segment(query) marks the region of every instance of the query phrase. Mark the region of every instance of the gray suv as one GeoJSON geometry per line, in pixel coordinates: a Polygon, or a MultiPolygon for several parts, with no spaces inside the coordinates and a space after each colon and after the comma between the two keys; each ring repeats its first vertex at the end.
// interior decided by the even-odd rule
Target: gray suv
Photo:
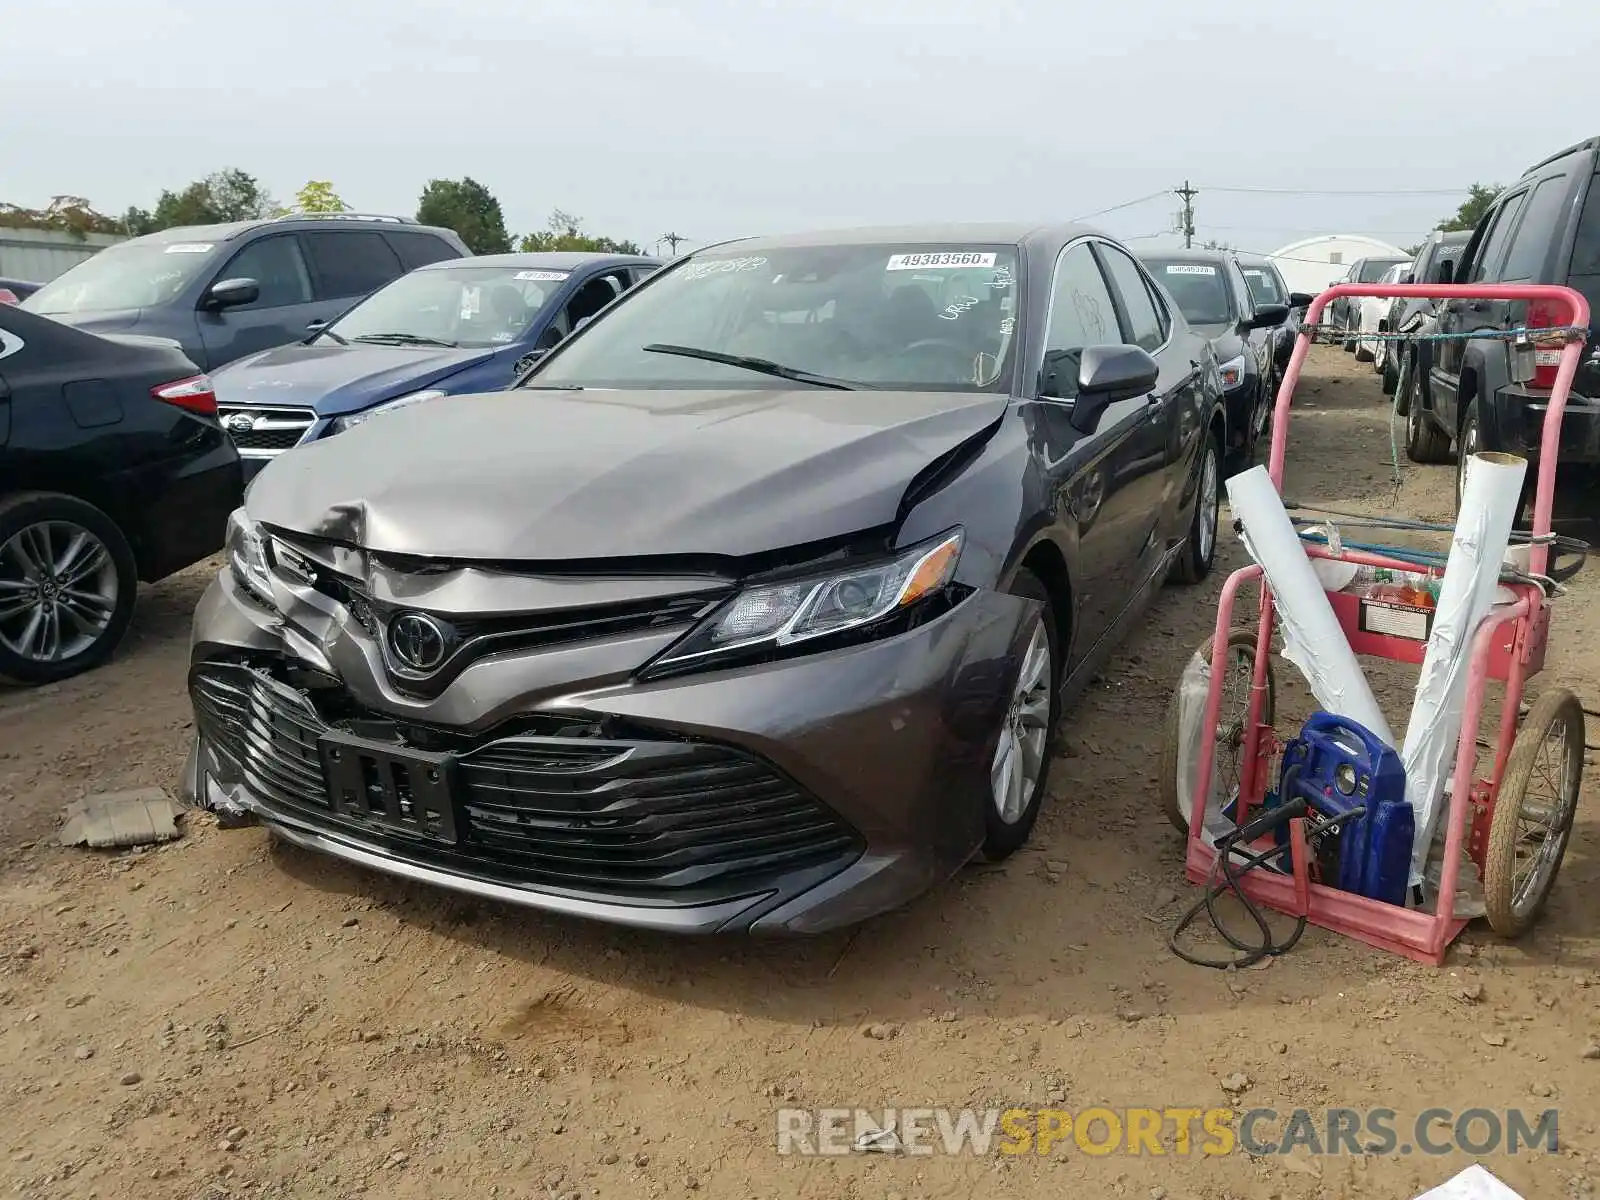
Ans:
{"type": "Polygon", "coordinates": [[[301,339],[336,318],[368,294],[415,267],[471,254],[455,232],[394,217],[342,214],[294,214],[274,219],[170,229],[114,245],[77,265],[26,298],[21,307],[95,333],[133,332],[174,340],[202,370],[210,371],[246,355],[301,339]]]}

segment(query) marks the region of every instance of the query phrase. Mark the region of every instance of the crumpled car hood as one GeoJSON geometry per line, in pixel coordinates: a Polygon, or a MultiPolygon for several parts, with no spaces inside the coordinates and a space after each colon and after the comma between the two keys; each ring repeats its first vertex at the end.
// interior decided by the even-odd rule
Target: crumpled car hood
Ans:
{"type": "Polygon", "coordinates": [[[274,460],[254,481],[246,504],[252,517],[271,526],[389,553],[462,560],[535,562],[700,555],[741,557],[859,532],[893,522],[908,483],[936,458],[991,429],[1006,411],[1008,397],[996,394],[805,390],[552,391],[528,389],[440,399],[382,415],[338,437],[309,444],[274,460]]]}

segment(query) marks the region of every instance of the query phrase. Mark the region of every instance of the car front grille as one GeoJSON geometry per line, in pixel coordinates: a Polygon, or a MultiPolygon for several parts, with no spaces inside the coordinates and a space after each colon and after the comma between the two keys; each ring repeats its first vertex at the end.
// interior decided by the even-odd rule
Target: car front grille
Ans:
{"type": "Polygon", "coordinates": [[[218,404],[219,420],[241,454],[246,457],[268,457],[296,446],[318,418],[312,409],[297,407],[257,407],[229,404],[218,404]],[[243,426],[247,418],[252,423],[248,429],[243,426]]]}
{"type": "MultiPolygon", "coordinates": [[[[473,662],[492,654],[554,647],[586,641],[630,636],[691,625],[727,596],[726,587],[702,592],[617,602],[588,608],[482,615],[463,615],[427,612],[447,635],[447,655],[432,672],[418,676],[391,671],[391,683],[410,695],[436,696],[473,662]]],[[[316,589],[344,606],[369,637],[382,644],[389,621],[402,612],[426,612],[378,600],[346,578],[326,573],[317,580],[316,589]]],[[[385,663],[391,661],[385,645],[385,663]]]]}
{"type": "Polygon", "coordinates": [[[429,741],[454,743],[451,801],[455,839],[448,841],[375,826],[334,807],[323,771],[320,740],[352,729],[405,746],[403,728],[376,715],[348,722],[324,720],[307,694],[261,669],[228,664],[202,664],[189,680],[199,728],[208,743],[236,766],[242,783],[274,814],[378,844],[399,858],[496,881],[659,902],[701,903],[750,893],[782,872],[843,862],[860,854],[860,837],[835,814],[766,762],[729,746],[652,736],[562,736],[512,732],[474,740],[434,730],[429,741]]]}

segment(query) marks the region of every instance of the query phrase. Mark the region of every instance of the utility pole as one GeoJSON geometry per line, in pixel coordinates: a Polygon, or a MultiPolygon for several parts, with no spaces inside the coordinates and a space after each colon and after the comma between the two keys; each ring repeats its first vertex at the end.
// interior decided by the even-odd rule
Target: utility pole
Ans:
{"type": "Polygon", "coordinates": [[[677,250],[679,243],[688,240],[685,236],[676,234],[675,232],[670,232],[661,236],[657,241],[663,241],[668,243],[672,255],[676,256],[677,250]]]}
{"type": "Polygon", "coordinates": [[[1185,236],[1185,249],[1191,248],[1194,234],[1192,198],[1199,193],[1189,185],[1189,181],[1185,180],[1184,186],[1174,192],[1184,199],[1184,207],[1182,213],[1182,227],[1179,231],[1185,236]]]}

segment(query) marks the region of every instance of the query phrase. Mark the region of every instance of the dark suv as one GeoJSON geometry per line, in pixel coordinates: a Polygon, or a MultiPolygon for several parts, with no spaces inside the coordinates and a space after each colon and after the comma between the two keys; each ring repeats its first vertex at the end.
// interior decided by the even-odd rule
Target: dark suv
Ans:
{"type": "MultiPolygon", "coordinates": [[[[1585,295],[1592,306],[1600,306],[1600,188],[1594,186],[1600,163],[1600,138],[1592,138],[1538,163],[1496,199],[1443,279],[1458,283],[1525,283],[1567,285],[1585,295]]],[[[1520,367],[1512,348],[1505,340],[1454,338],[1437,343],[1429,376],[1430,386],[1412,406],[1408,424],[1408,453],[1417,462],[1445,461],[1454,442],[1464,458],[1477,450],[1504,450],[1536,461],[1545,407],[1557,372],[1559,350],[1542,348],[1520,367]]],[[[1561,431],[1560,457],[1563,464],[1600,465],[1600,362],[1595,361],[1593,324],[1584,359],[1573,385],[1561,431]]],[[[1560,325],[1564,315],[1542,304],[1456,299],[1439,305],[1439,333],[1461,335],[1483,330],[1560,325]]]]}
{"type": "Polygon", "coordinates": [[[128,332],[174,340],[202,370],[213,370],[244,355],[298,340],[331,321],[373,291],[415,267],[471,253],[452,230],[423,226],[401,218],[342,213],[291,215],[275,219],[169,229],[112,246],[71,268],[23,301],[22,307],[96,333],[128,332]]]}

